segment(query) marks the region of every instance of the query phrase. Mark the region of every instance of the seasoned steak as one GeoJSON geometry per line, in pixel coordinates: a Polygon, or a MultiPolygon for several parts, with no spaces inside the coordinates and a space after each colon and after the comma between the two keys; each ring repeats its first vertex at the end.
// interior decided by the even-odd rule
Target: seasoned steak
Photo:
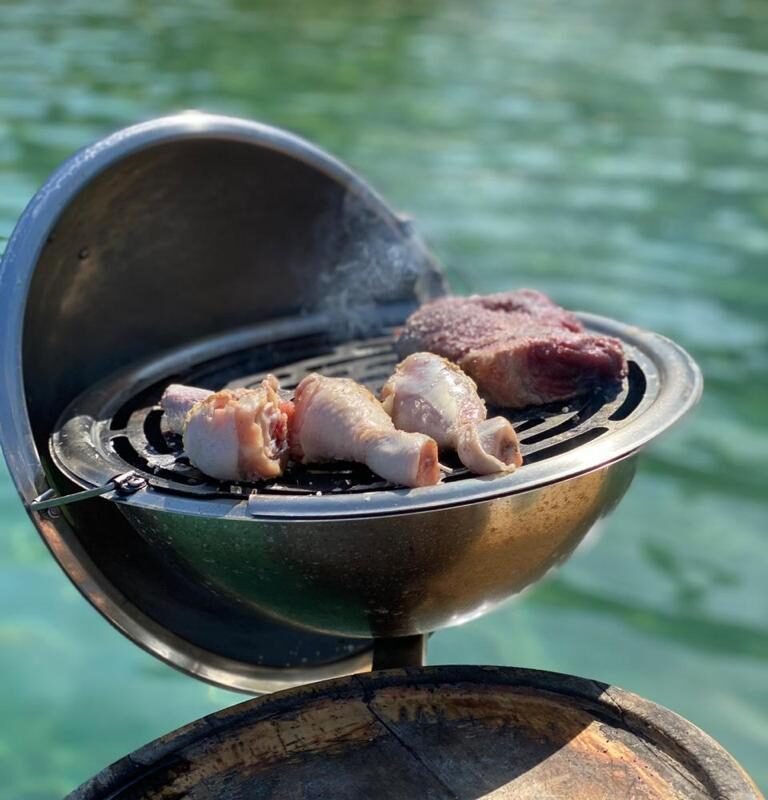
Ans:
{"type": "MultiPolygon", "coordinates": [[[[519,290],[485,295],[476,295],[465,299],[476,305],[489,310],[511,312],[520,312],[534,317],[543,322],[548,322],[566,328],[575,332],[583,332],[583,327],[576,316],[555,303],[548,297],[539,291],[528,289],[519,290]]],[[[455,298],[460,300],[466,298],[455,298]]]]}
{"type": "Polygon", "coordinates": [[[516,408],[571,398],[599,384],[619,380],[626,374],[626,362],[620,342],[613,338],[589,334],[574,315],[558,306],[543,294],[532,290],[519,291],[465,298],[454,297],[442,298],[424,306],[409,317],[398,339],[397,350],[402,357],[414,352],[429,351],[454,361],[475,380],[481,392],[489,402],[499,406],[516,408]]]}

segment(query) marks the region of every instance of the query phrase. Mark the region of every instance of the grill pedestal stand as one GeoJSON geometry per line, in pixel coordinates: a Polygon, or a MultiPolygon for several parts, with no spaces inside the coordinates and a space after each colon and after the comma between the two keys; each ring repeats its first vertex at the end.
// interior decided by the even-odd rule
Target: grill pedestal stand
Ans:
{"type": "Polygon", "coordinates": [[[422,667],[425,663],[428,637],[425,633],[411,636],[374,639],[372,669],[373,671],[409,667],[422,667]]]}

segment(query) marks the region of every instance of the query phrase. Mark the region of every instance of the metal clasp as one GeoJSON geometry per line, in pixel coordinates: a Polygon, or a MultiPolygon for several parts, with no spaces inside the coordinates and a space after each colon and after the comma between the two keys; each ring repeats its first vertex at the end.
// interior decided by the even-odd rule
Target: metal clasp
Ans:
{"type": "Polygon", "coordinates": [[[51,488],[37,497],[29,504],[29,508],[33,511],[39,512],[103,495],[113,491],[124,496],[130,495],[147,486],[147,480],[132,470],[117,476],[100,486],[66,495],[57,495],[55,489],[51,488]]]}

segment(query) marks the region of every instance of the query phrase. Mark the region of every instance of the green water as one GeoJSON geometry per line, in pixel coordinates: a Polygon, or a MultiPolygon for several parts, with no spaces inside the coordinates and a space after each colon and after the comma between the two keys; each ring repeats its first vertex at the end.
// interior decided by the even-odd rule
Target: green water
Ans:
{"type": "MultiPolygon", "coordinates": [[[[768,789],[768,593],[767,502],[768,402],[768,5],[757,0],[644,0],[544,0],[540,2],[425,0],[235,2],[35,2],[0,2],[0,237],[6,236],[36,187],[65,156],[105,132],[140,119],[191,107],[238,114],[291,128],[328,148],[367,176],[391,202],[411,212],[460,291],[535,285],[569,306],[603,313],[663,332],[687,346],[701,364],[708,384],[699,410],[645,455],[636,482],[597,540],[589,543],[552,578],[500,612],[432,638],[430,662],[515,664],[569,672],[615,683],[673,708],[715,736],[768,789]]],[[[48,800],[59,797],[110,761],[182,723],[243,698],[175,673],[122,638],[74,591],[43,548],[3,470],[0,483],[0,799],[48,800]]]]}

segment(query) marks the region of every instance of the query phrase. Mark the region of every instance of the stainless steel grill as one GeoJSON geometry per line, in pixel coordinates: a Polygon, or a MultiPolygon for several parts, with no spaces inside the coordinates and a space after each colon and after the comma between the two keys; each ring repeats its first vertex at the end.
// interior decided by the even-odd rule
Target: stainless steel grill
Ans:
{"type": "Polygon", "coordinates": [[[447,474],[441,485],[409,490],[387,484],[357,464],[293,467],[278,481],[249,485],[210,481],[185,461],[179,440],[168,434],[157,401],[168,382],[183,382],[215,389],[253,383],[270,370],[290,389],[309,371],[354,377],[376,391],[396,363],[391,332],[418,304],[447,291],[442,272],[404,217],[394,213],[364,182],[332,157],[286,132],[240,120],[188,113],[121,131],[71,158],[35,196],[9,241],[0,270],[0,357],[6,399],[0,411],[0,434],[12,476],[43,538],[72,580],[102,613],[143,647],[180,668],[219,684],[258,692],[364,668],[370,663],[369,637],[412,637],[483,614],[563,561],[598,519],[620,500],[633,477],[636,453],[695,404],[701,390],[701,374],[686,352],[661,336],[593,315],[581,315],[588,329],[621,338],[630,362],[629,374],[621,387],[510,415],[521,439],[525,465],[512,474],[476,477],[445,455],[447,474]],[[53,507],[79,491],[80,503],[53,507]]]}
{"type": "MultiPolygon", "coordinates": [[[[569,401],[511,412],[492,408],[510,419],[519,434],[525,464],[514,474],[479,478],[468,473],[450,452],[442,455],[447,471],[442,485],[411,491],[392,486],[358,464],[292,465],[280,479],[253,484],[217,482],[197,471],[184,456],[180,438],[168,432],[158,400],[170,381],[211,388],[252,386],[272,371],[289,391],[309,372],[355,378],[376,393],[397,363],[391,328],[382,329],[375,335],[339,342],[325,332],[323,317],[282,320],[279,331],[266,324],[233,337],[218,337],[119,373],[80,396],[67,408],[54,430],[50,446],[57,465],[84,488],[101,485],[116,475],[132,469],[146,480],[146,490],[129,497],[113,492],[113,500],[151,506],[157,494],[171,493],[177,498],[159,500],[164,508],[184,509],[183,499],[229,503],[227,516],[313,518],[403,512],[477,501],[497,495],[524,491],[594,469],[628,455],[675,420],[701,390],[695,369],[681,350],[663,338],[587,314],[582,318],[591,329],[622,338],[630,370],[621,385],[603,387],[569,401]],[[252,498],[247,513],[241,502],[245,496],[252,498]],[[287,330],[302,333],[279,336],[287,330]]],[[[201,512],[224,513],[224,504],[215,509],[210,504],[193,507],[201,512]]]]}

